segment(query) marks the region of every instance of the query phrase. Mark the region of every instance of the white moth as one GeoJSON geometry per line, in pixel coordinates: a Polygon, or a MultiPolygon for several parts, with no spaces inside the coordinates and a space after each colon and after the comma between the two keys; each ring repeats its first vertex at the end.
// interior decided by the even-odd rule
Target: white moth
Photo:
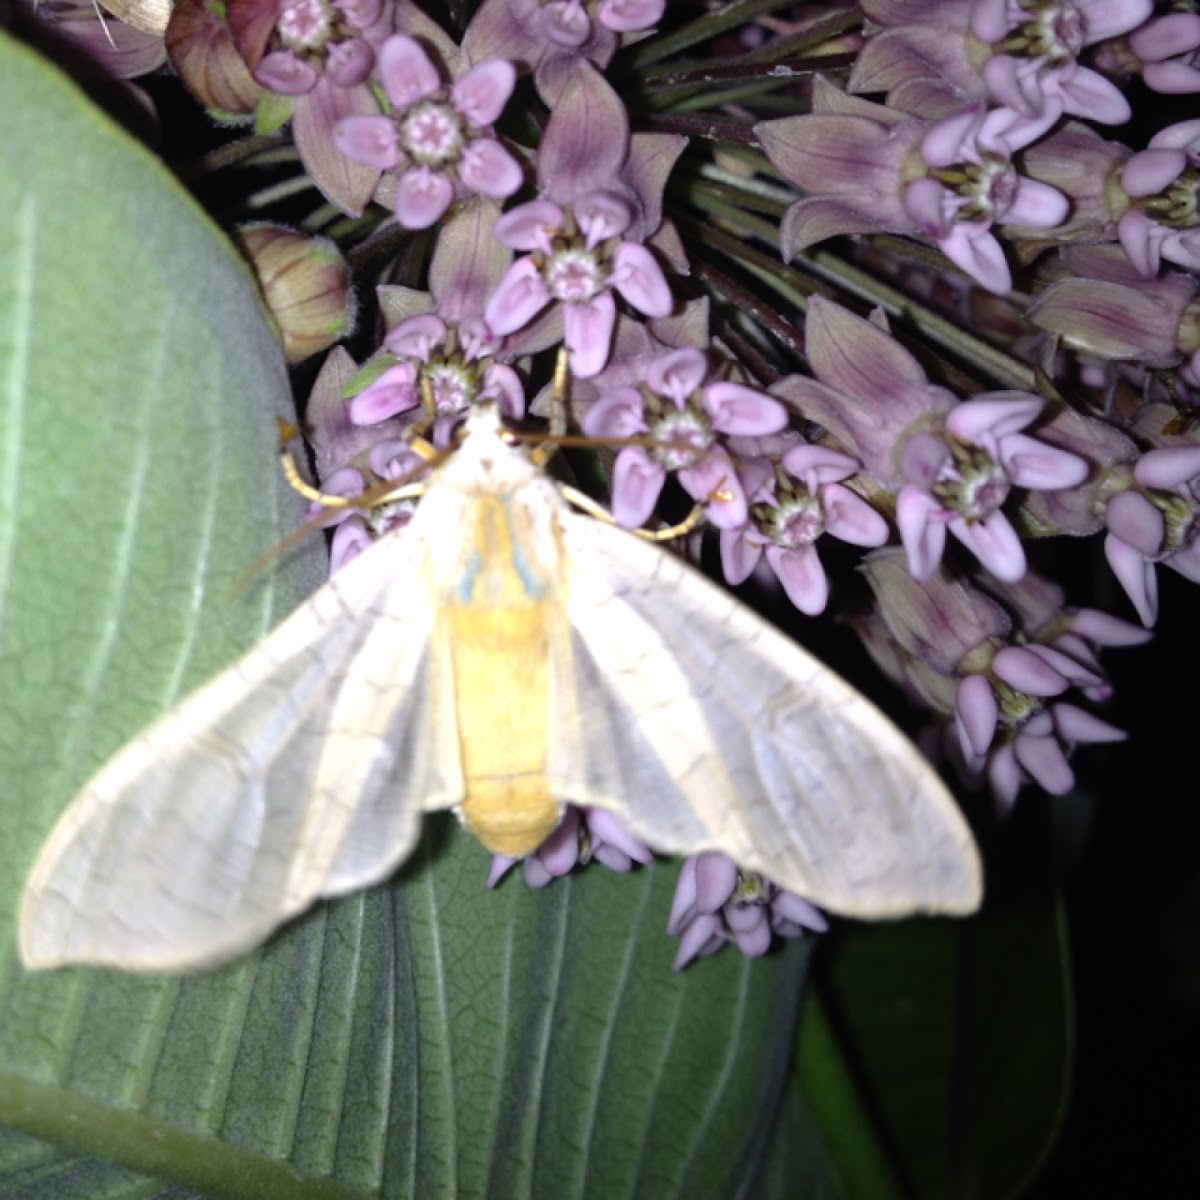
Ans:
{"type": "Polygon", "coordinates": [[[531,852],[559,821],[565,802],[611,809],[651,848],[675,855],[717,850],[833,912],[865,917],[971,912],[980,900],[980,866],[974,842],[952,798],[912,744],[867,700],[716,585],[655,545],[569,508],[557,485],[505,437],[494,410],[473,414],[462,447],[435,471],[413,518],[354,559],[246,656],[153,724],[102,768],[61,816],[37,860],[21,899],[19,950],[29,968],[84,962],[145,971],[205,969],[245,953],[317,899],[360,889],[390,876],[415,847],[423,813],[452,807],[489,849],[515,856],[531,852]]]}

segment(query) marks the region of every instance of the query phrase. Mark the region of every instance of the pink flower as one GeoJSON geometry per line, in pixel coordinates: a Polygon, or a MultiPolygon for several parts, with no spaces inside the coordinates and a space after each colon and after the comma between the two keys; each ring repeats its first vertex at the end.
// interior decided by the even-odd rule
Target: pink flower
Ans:
{"type": "Polygon", "coordinates": [[[479,6],[463,41],[464,50],[476,61],[501,51],[533,72],[538,91],[547,103],[554,103],[583,61],[604,69],[610,61],[625,34],[650,29],[659,22],[666,7],[664,0],[539,0],[491,0],[479,6]]]}
{"type": "Polygon", "coordinates": [[[1050,794],[1062,795],[1074,788],[1074,777],[1066,757],[1075,744],[1120,741],[1127,735],[1084,710],[1056,699],[1072,686],[1091,687],[1101,682],[1100,677],[1066,653],[1045,645],[1008,646],[996,653],[988,672],[968,675],[959,686],[955,708],[955,727],[963,760],[971,773],[986,773],[994,795],[1002,809],[1010,808],[1024,779],[1029,777],[1050,794]]]}
{"type": "Polygon", "coordinates": [[[1200,582],[1200,476],[1200,445],[1180,445],[1152,450],[1141,457],[1133,471],[1135,486],[1116,494],[1109,502],[1104,516],[1109,531],[1104,548],[1109,565],[1129,597],[1145,627],[1153,625],[1157,616],[1157,583],[1154,568],[1160,561],[1194,582],[1200,582]]]}
{"type": "Polygon", "coordinates": [[[744,529],[722,531],[720,543],[725,578],[735,586],[747,579],[763,555],[794,605],[812,617],[824,611],[828,598],[828,582],[814,543],[824,532],[854,545],[876,547],[886,543],[890,534],[884,518],[841,482],[860,470],[858,462],[849,456],[820,445],[799,445],[784,453],[778,472],[773,472],[767,459],[754,460],[740,467],[744,488],[751,501],[750,522],[744,529]]]}
{"type": "Polygon", "coordinates": [[[629,205],[614,193],[596,192],[581,196],[565,208],[544,199],[513,208],[496,222],[493,236],[504,245],[532,252],[512,263],[489,302],[484,316],[490,331],[500,337],[522,328],[550,304],[562,306],[565,345],[571,352],[571,371],[582,379],[598,374],[608,362],[616,319],[615,291],[637,311],[652,317],[666,317],[674,306],[670,288],[653,255],[642,245],[620,239],[633,217],[629,205]]]}
{"type": "Polygon", "coordinates": [[[1131,118],[1131,108],[1119,88],[1103,76],[1079,64],[1078,55],[1086,47],[1137,28],[1153,13],[1153,0],[1043,0],[1035,5],[1022,4],[1019,0],[973,0],[971,30],[979,41],[996,47],[997,51],[984,67],[984,77],[994,99],[1024,116],[1056,118],[1067,112],[1108,124],[1123,124],[1131,118]]]}
{"type": "Polygon", "coordinates": [[[916,223],[956,265],[991,291],[1004,296],[1012,289],[1011,273],[998,240],[989,232],[994,224],[1005,223],[1040,228],[1053,228],[1065,219],[1069,207],[1065,196],[1048,185],[1020,176],[1011,162],[1013,154],[1044,134],[1055,118],[1030,119],[1004,107],[988,111],[977,105],[932,126],[921,143],[921,154],[931,173],[909,183],[905,192],[905,208],[916,223]]]}
{"type": "Polygon", "coordinates": [[[1163,258],[1193,270],[1200,270],[1200,226],[1197,221],[1196,186],[1192,177],[1200,167],[1200,119],[1168,126],[1151,139],[1146,150],[1132,156],[1122,169],[1121,182],[1126,193],[1133,198],[1135,207],[1123,215],[1118,223],[1118,236],[1132,264],[1144,275],[1155,275],[1163,258]]]}
{"type": "Polygon", "coordinates": [[[914,577],[926,579],[942,557],[947,527],[1000,580],[1018,580],[1025,572],[1025,555],[1019,538],[1000,509],[1013,486],[1046,490],[1065,489],[1083,481],[1089,470],[1085,460],[1018,432],[1038,417],[1044,404],[1039,397],[1022,393],[996,393],[960,404],[946,416],[944,434],[925,433],[911,439],[904,449],[903,470],[910,482],[898,493],[897,522],[914,577]]]}
{"type": "Polygon", "coordinates": [[[617,455],[613,480],[613,514],[619,524],[636,528],[650,517],[669,472],[676,472],[683,487],[705,509],[712,523],[725,530],[746,524],[748,500],[729,452],[717,441],[717,434],[752,436],[777,432],[787,424],[788,414],[783,405],[763,393],[736,383],[712,379],[706,356],[696,349],[682,349],[654,357],[641,365],[642,388],[622,387],[611,391],[589,409],[581,424],[590,437],[619,439],[646,434],[650,446],[627,446],[617,455]]]}
{"type": "Polygon", "coordinates": [[[760,956],[768,950],[775,935],[797,939],[806,929],[822,933],[829,927],[823,915],[812,904],[756,874],[740,872],[734,862],[723,854],[710,852],[686,859],[677,882],[667,933],[680,939],[673,969],[679,971],[693,959],[710,955],[732,940],[746,956],[760,956]]]}
{"type": "MultiPolygon", "coordinates": [[[[653,861],[653,854],[647,846],[629,832],[614,813],[601,808],[568,806],[561,822],[536,851],[523,860],[527,886],[541,887],[571,871],[577,865],[585,865],[594,858],[613,871],[628,872],[635,862],[645,865],[653,861]]],[[[494,854],[485,886],[490,890],[518,860],[494,854]]]]}
{"type": "Polygon", "coordinates": [[[405,228],[424,229],[438,222],[457,195],[480,194],[498,199],[508,197],[520,187],[523,177],[520,165],[490,132],[512,92],[517,74],[511,63],[497,59],[478,64],[451,86],[444,86],[438,71],[418,42],[404,35],[395,35],[385,42],[379,54],[379,74],[392,107],[391,115],[346,117],[335,127],[336,146],[351,160],[397,174],[396,217],[405,228]]]}
{"type": "Polygon", "coordinates": [[[226,11],[237,48],[255,80],[269,91],[291,98],[292,134],[306,171],[331,203],[350,215],[361,215],[379,183],[379,170],[349,160],[338,151],[334,141],[334,129],[340,120],[379,111],[368,82],[379,46],[391,31],[392,7],[381,0],[228,0],[226,11]]]}
{"type": "Polygon", "coordinates": [[[425,313],[399,322],[384,338],[384,352],[375,357],[383,371],[350,399],[348,414],[353,425],[373,426],[416,408],[427,395],[433,407],[433,444],[442,447],[450,445],[453,429],[475,404],[497,402],[504,416],[518,420],[524,413],[524,388],[513,369],[492,359],[482,320],[449,323],[433,313],[425,313]]]}

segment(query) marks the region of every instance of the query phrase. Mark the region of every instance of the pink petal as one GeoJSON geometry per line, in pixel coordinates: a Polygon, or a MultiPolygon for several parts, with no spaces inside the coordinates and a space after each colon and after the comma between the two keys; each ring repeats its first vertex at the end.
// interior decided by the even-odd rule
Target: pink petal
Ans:
{"type": "Polygon", "coordinates": [[[1025,393],[999,393],[991,398],[981,398],[963,402],[950,411],[946,419],[946,428],[962,439],[982,446],[988,437],[997,441],[1024,428],[1037,418],[1045,404],[1040,397],[1025,393]]]}
{"type": "Polygon", "coordinates": [[[1182,485],[1200,477],[1200,445],[1187,445],[1155,449],[1143,455],[1135,467],[1134,476],[1137,482],[1144,487],[1168,490],[1178,489],[1182,485]]]}
{"type": "Polygon", "coordinates": [[[480,400],[490,400],[498,402],[501,412],[508,418],[514,420],[522,418],[525,412],[525,394],[523,384],[513,369],[503,364],[493,363],[484,374],[484,385],[479,394],[480,400]]]}
{"type": "Polygon", "coordinates": [[[944,522],[935,517],[940,508],[933,499],[916,487],[905,485],[898,494],[896,520],[912,577],[919,581],[926,581],[940,563],[944,549],[946,530],[944,522]]]}
{"type": "Polygon", "coordinates": [[[1166,236],[1166,231],[1151,220],[1141,210],[1134,210],[1124,214],[1118,221],[1117,230],[1120,243],[1131,263],[1140,273],[1148,277],[1156,275],[1160,264],[1162,243],[1166,236]]]}
{"type": "Polygon", "coordinates": [[[485,137],[474,140],[463,149],[458,166],[459,178],[470,191],[496,199],[506,198],[518,190],[523,182],[523,173],[520,164],[496,139],[485,137]]]}
{"type": "Polygon", "coordinates": [[[396,216],[399,224],[408,229],[423,229],[432,226],[444,215],[454,198],[454,187],[446,177],[423,166],[402,172],[397,181],[396,216]]]}
{"type": "Polygon", "coordinates": [[[1130,48],[1136,56],[1146,62],[1155,62],[1169,59],[1180,53],[1200,47],[1200,16],[1192,13],[1173,13],[1153,20],[1131,34],[1128,40],[1130,48]]]}
{"type": "Polygon", "coordinates": [[[1060,695],[1069,688],[1070,683],[1061,673],[1028,647],[1008,646],[995,655],[990,669],[997,677],[1017,690],[1031,696],[1043,697],[1060,695]]]}
{"type": "Polygon", "coordinates": [[[840,484],[829,484],[822,489],[821,498],[825,514],[825,528],[830,535],[850,544],[866,547],[877,547],[886,544],[890,536],[889,528],[883,517],[858,495],[840,484]]]}
{"type": "Polygon", "coordinates": [[[1024,576],[1026,569],[1026,560],[1021,541],[1004,515],[998,511],[972,523],[958,518],[949,522],[949,529],[975,556],[979,562],[1000,580],[1006,582],[1016,582],[1024,576]]]}
{"type": "Polygon", "coordinates": [[[703,460],[692,467],[678,472],[679,482],[696,501],[704,505],[710,522],[720,529],[736,528],[745,524],[748,516],[748,505],[743,487],[731,460],[722,448],[714,446],[703,460]]]}
{"type": "Polygon", "coordinates": [[[723,574],[729,584],[737,586],[750,577],[762,556],[762,545],[748,540],[742,530],[723,530],[720,534],[719,542],[723,574]]]}
{"type": "Polygon", "coordinates": [[[1052,737],[1035,737],[1021,732],[1015,740],[1014,749],[1018,762],[1043,789],[1052,795],[1066,795],[1074,786],[1074,776],[1057,740],[1052,737]]]}
{"type": "Polygon", "coordinates": [[[363,426],[375,425],[399,413],[416,407],[420,399],[415,386],[415,373],[411,364],[404,362],[392,366],[349,402],[347,414],[352,424],[363,426]]]}
{"type": "Polygon", "coordinates": [[[452,87],[451,96],[453,107],[477,128],[489,127],[498,119],[515,86],[516,70],[512,63],[498,58],[476,65],[452,87]]]}
{"type": "Polygon", "coordinates": [[[939,239],[948,235],[953,226],[952,217],[947,205],[950,195],[944,185],[931,177],[925,176],[911,182],[904,191],[904,203],[906,211],[922,232],[931,238],[939,239]]]}
{"type": "Polygon", "coordinates": [[[1176,571],[1192,582],[1200,584],[1200,539],[1193,539],[1189,544],[1167,557],[1164,561],[1167,566],[1176,571]]]}
{"type": "Polygon", "coordinates": [[[610,846],[618,849],[631,860],[646,864],[653,861],[653,853],[647,846],[633,835],[615,813],[599,807],[590,807],[585,810],[586,823],[595,838],[610,846]]]}
{"type": "Polygon", "coordinates": [[[640,244],[623,242],[613,256],[610,283],[633,308],[647,316],[660,318],[669,315],[674,305],[672,293],[663,273],[650,251],[640,244]]]}
{"type": "Polygon", "coordinates": [[[969,150],[972,158],[978,158],[973,145],[974,139],[972,135],[978,126],[984,106],[978,102],[958,113],[936,122],[928,131],[921,143],[921,155],[924,163],[936,168],[944,168],[963,161],[964,149],[969,150]]]}
{"type": "Polygon", "coordinates": [[[704,405],[712,420],[714,429],[735,436],[756,436],[778,432],[788,424],[788,411],[782,403],[756,390],[730,382],[717,382],[705,388],[703,394],[704,405]]]}
{"type": "Polygon", "coordinates": [[[978,40],[987,44],[992,44],[1001,40],[1008,32],[1011,26],[1008,0],[974,0],[970,7],[970,30],[978,40]]]}
{"type": "Polygon", "coordinates": [[[644,403],[641,395],[633,386],[608,391],[601,400],[589,407],[582,420],[583,431],[590,437],[609,439],[625,439],[647,431],[647,426],[644,416],[644,403]]]}
{"type": "MultiPolygon", "coordinates": [[[[944,440],[940,435],[930,432],[923,432],[910,437],[905,443],[900,459],[901,470],[905,479],[924,490],[929,490],[943,467],[950,458],[950,452],[944,440]]],[[[960,405],[952,411],[951,415],[965,406],[960,405]]]]}
{"type": "Polygon", "coordinates": [[[1060,192],[1046,183],[1022,177],[1018,182],[1014,198],[1008,209],[1000,215],[999,220],[1006,225],[1016,225],[1037,228],[1053,228],[1065,221],[1070,211],[1069,200],[1060,192]]]}
{"type": "Polygon", "coordinates": [[[1157,613],[1157,582],[1153,565],[1133,547],[1111,533],[1105,540],[1105,554],[1113,573],[1124,589],[1143,623],[1148,628],[1154,625],[1157,613]]]}
{"type": "Polygon", "coordinates": [[[576,865],[579,855],[579,840],[580,818],[578,809],[568,806],[559,824],[537,850],[536,856],[551,876],[558,877],[566,874],[576,865]]]}
{"type": "Polygon", "coordinates": [[[253,72],[254,79],[264,88],[279,95],[294,96],[305,94],[314,89],[319,76],[312,66],[289,50],[279,50],[266,55],[262,58],[253,72]]]}
{"type": "Polygon", "coordinates": [[[956,692],[955,713],[957,724],[967,744],[963,747],[965,756],[981,758],[986,754],[994,738],[999,716],[999,708],[994,689],[985,674],[972,674],[963,679],[956,692]]]}
{"type": "Polygon", "coordinates": [[[792,603],[800,611],[810,616],[818,616],[824,611],[828,601],[829,591],[828,580],[814,545],[807,545],[791,550],[769,544],[766,548],[766,557],[792,603]]]}
{"type": "Polygon", "coordinates": [[[570,365],[573,374],[580,379],[590,378],[602,371],[609,359],[616,320],[615,302],[610,292],[605,290],[586,303],[572,303],[563,305],[564,343],[571,352],[570,365]]]}
{"type": "Polygon", "coordinates": [[[1080,636],[1097,645],[1107,647],[1124,647],[1146,644],[1153,636],[1149,631],[1103,612],[1091,609],[1080,609],[1070,614],[1071,629],[1080,636]]]}
{"type": "Polygon", "coordinates": [[[490,867],[485,883],[485,889],[493,890],[500,880],[518,860],[497,854],[492,856],[490,867]]]}
{"type": "Polygon", "coordinates": [[[375,55],[371,47],[362,38],[353,38],[329,45],[325,73],[326,77],[339,87],[346,88],[356,86],[367,79],[375,65],[375,55]]]}
{"type": "Polygon", "coordinates": [[[381,116],[349,116],[338,122],[334,129],[334,141],[339,151],[349,158],[382,171],[394,167],[398,159],[396,126],[391,119],[381,116]]]}
{"type": "Polygon", "coordinates": [[[1110,500],[1105,511],[1105,521],[1110,533],[1137,550],[1140,555],[1146,558],[1153,558],[1161,552],[1165,531],[1165,520],[1161,511],[1135,490],[1120,492],[1110,500]]]}
{"type": "Polygon", "coordinates": [[[1056,81],[1061,94],[1066,101],[1065,110],[1103,124],[1122,125],[1132,118],[1132,109],[1122,92],[1115,84],[1093,70],[1074,64],[1072,69],[1063,68],[1058,71],[1056,81]]]}
{"type": "Polygon", "coordinates": [[[632,212],[628,203],[617,194],[600,191],[587,193],[576,198],[573,204],[573,211],[578,228],[584,234],[587,248],[591,251],[602,242],[625,233],[632,221],[632,212]]]}
{"type": "Polygon", "coordinates": [[[772,939],[772,933],[766,908],[759,905],[731,907],[725,917],[740,951],[748,957],[757,957],[766,953],[770,947],[772,939]]]}
{"type": "Polygon", "coordinates": [[[1129,734],[1111,725],[1088,712],[1070,704],[1059,703],[1052,706],[1051,711],[1057,734],[1070,744],[1116,743],[1126,740],[1129,734]]]}
{"type": "Polygon", "coordinates": [[[955,222],[944,236],[936,239],[939,247],[946,257],[988,290],[998,295],[1008,295],[1012,286],[1011,274],[1000,243],[987,230],[987,225],[955,222]]]}
{"type": "MultiPolygon", "coordinates": [[[[806,927],[817,932],[825,932],[828,928],[828,922],[820,910],[806,900],[792,892],[781,890],[772,898],[771,905],[773,923],[776,918],[785,921],[792,925],[806,927]]],[[[783,932],[777,927],[776,932],[783,932]]]]}
{"type": "Polygon", "coordinates": [[[1127,33],[1138,28],[1152,15],[1154,7],[1153,0],[1086,0],[1080,7],[1085,29],[1085,44],[1089,45],[1127,33]]]}
{"type": "Polygon", "coordinates": [[[653,391],[670,398],[681,408],[693,391],[700,387],[708,373],[707,358],[698,349],[686,348],[657,356],[648,364],[646,375],[647,383],[653,391]]]}
{"type": "Polygon", "coordinates": [[[486,307],[485,322],[495,336],[504,336],[525,326],[551,299],[549,291],[535,262],[529,256],[513,262],[501,280],[486,307]]]}
{"type": "Polygon", "coordinates": [[[532,888],[540,888],[549,884],[555,878],[536,854],[529,856],[524,860],[523,869],[526,885],[532,888]]]}
{"type": "Polygon", "coordinates": [[[1181,150],[1172,148],[1156,148],[1142,151],[1132,156],[1121,171],[1121,186],[1130,197],[1138,198],[1152,196],[1164,190],[1178,178],[1188,165],[1187,155],[1181,150]]]}
{"type": "Polygon", "coordinates": [[[666,931],[669,936],[677,936],[682,928],[696,916],[696,859],[693,855],[685,860],[677,881],[666,931]]]}
{"type": "Polygon", "coordinates": [[[698,912],[706,914],[717,913],[732,895],[737,883],[738,869],[735,863],[726,855],[714,852],[706,852],[697,856],[695,872],[696,886],[696,904],[698,912]]]}
{"type": "Polygon", "coordinates": [[[333,536],[330,554],[330,575],[334,574],[373,544],[373,539],[360,520],[348,520],[337,527],[333,536]]]}
{"type": "Polygon", "coordinates": [[[1068,681],[1070,685],[1081,688],[1086,688],[1102,686],[1105,682],[1102,674],[1088,666],[1080,659],[1053,646],[1037,643],[1032,643],[1024,648],[1040,658],[1053,670],[1068,681]]]}
{"type": "Polygon", "coordinates": [[[715,915],[702,915],[695,918],[682,932],[678,950],[672,965],[673,971],[679,971],[695,957],[705,957],[713,953],[723,945],[726,938],[722,931],[719,917],[715,915]]]}
{"type": "Polygon", "coordinates": [[[633,32],[651,28],[660,21],[665,10],[665,0],[604,0],[597,12],[597,20],[606,27],[616,32],[633,32]]]}
{"type": "Polygon", "coordinates": [[[635,528],[645,524],[653,511],[666,477],[664,468],[652,461],[642,447],[627,447],[620,451],[614,464],[612,505],[614,520],[624,528],[635,528]]]}
{"type": "Polygon", "coordinates": [[[505,246],[522,251],[540,251],[549,255],[552,248],[551,240],[561,229],[565,220],[565,214],[559,206],[547,200],[536,200],[518,206],[500,216],[495,222],[492,232],[494,238],[505,246]]]}
{"type": "Polygon", "coordinates": [[[989,758],[987,771],[988,781],[1001,816],[1011,809],[1022,785],[1022,773],[1011,744],[1005,744],[997,749],[989,758]]]}
{"type": "Polygon", "coordinates": [[[382,0],[333,0],[333,7],[345,17],[348,24],[353,28],[364,31],[378,22],[382,14],[383,6],[382,0]]]}
{"type": "Polygon", "coordinates": [[[1143,79],[1147,86],[1158,93],[1170,95],[1192,94],[1200,91],[1200,71],[1183,61],[1171,60],[1164,62],[1147,64],[1143,69],[1143,79]]]}
{"type": "Polygon", "coordinates": [[[1082,482],[1088,475],[1090,468],[1086,460],[1074,454],[1022,434],[1011,434],[1001,439],[999,446],[1000,459],[1012,483],[1017,486],[1049,491],[1072,487],[1082,482]]]}
{"type": "Polygon", "coordinates": [[[444,341],[447,331],[445,322],[432,313],[425,313],[403,320],[390,330],[384,339],[384,346],[398,356],[418,359],[422,362],[428,362],[432,349],[444,341]]]}
{"type": "Polygon", "coordinates": [[[402,110],[438,92],[443,87],[439,73],[419,43],[404,35],[393,35],[384,42],[378,54],[378,72],[385,91],[394,108],[402,110]]]}
{"type": "Polygon", "coordinates": [[[860,470],[861,464],[852,456],[825,446],[814,444],[801,444],[790,449],[782,456],[781,463],[785,470],[793,475],[804,479],[808,485],[838,483],[860,470]]]}
{"type": "Polygon", "coordinates": [[[544,6],[545,20],[544,32],[547,38],[556,44],[571,49],[578,48],[584,44],[591,32],[591,24],[586,11],[578,0],[552,0],[544,6]]]}

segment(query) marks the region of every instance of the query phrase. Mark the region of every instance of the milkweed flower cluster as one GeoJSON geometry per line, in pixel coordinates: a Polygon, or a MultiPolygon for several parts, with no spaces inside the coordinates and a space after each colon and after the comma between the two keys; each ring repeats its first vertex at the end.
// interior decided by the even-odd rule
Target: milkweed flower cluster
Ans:
{"type": "MultiPolygon", "coordinates": [[[[307,429],[325,491],[353,497],[422,472],[410,440],[415,427],[444,450],[473,404],[497,403],[510,421],[543,421],[558,349],[570,354],[569,420],[615,450],[606,462],[615,521],[636,528],[694,505],[717,534],[725,580],[778,588],[800,614],[846,616],[877,665],[933,715],[947,759],[1006,810],[1027,786],[1058,795],[1074,786],[1077,749],[1124,736],[1095,710],[1112,694],[1099,654],[1145,641],[1158,616],[1160,567],[1200,583],[1200,121],[1175,119],[1171,98],[1200,93],[1200,18],[1142,0],[866,0],[832,14],[783,2],[749,5],[741,25],[703,2],[494,0],[445,6],[400,0],[229,0],[224,9],[178,0],[163,44],[119,33],[104,48],[86,19],[65,5],[41,4],[36,19],[69,24],[92,55],[129,78],[157,67],[164,47],[186,88],[227,128],[239,162],[265,171],[259,211],[284,196],[299,237],[322,234],[354,271],[360,320],[347,296],[307,310],[293,280],[273,313],[285,339],[300,311],[333,313],[324,337],[309,324],[289,344],[327,349],[307,411],[307,429]],[[1125,616],[1088,606],[1092,579],[1062,576],[1047,543],[1080,538],[1129,598],[1125,616]],[[1129,98],[1150,94],[1162,103],[1135,114],[1129,98]]],[[[802,903],[712,854],[685,864],[671,921],[683,962],[732,941],[750,954],[823,921],[802,903]]],[[[523,870],[536,886],[593,857],[619,871],[651,857],[607,812],[573,810],[523,870]]],[[[406,514],[403,501],[388,512],[333,514],[335,569],[406,514]]]]}

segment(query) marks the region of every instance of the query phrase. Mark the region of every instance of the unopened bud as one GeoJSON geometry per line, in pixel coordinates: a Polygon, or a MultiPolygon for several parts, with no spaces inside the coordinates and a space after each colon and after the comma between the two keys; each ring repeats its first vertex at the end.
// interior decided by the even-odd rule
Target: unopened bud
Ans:
{"type": "Polygon", "coordinates": [[[266,304],[276,323],[287,362],[292,365],[326,349],[352,330],[355,307],[349,268],[336,245],[327,239],[302,235],[284,227],[270,224],[247,225],[237,232],[234,239],[256,273],[266,304]]]}

